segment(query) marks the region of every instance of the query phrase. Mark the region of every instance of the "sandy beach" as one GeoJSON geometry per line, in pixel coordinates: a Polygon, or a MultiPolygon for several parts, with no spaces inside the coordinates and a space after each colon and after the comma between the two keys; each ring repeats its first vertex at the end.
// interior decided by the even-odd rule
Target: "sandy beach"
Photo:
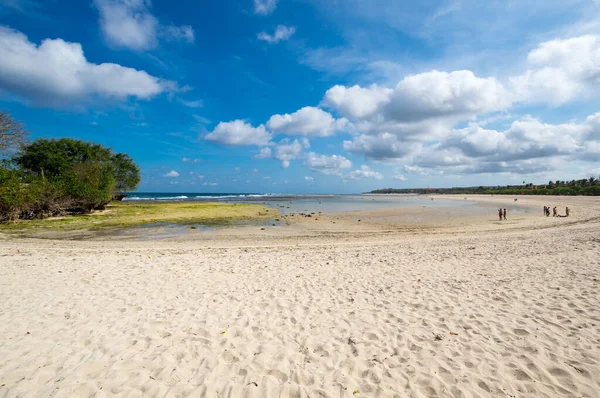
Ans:
{"type": "Polygon", "coordinates": [[[400,208],[353,213],[287,217],[288,226],[228,228],[149,241],[125,234],[116,238],[101,237],[81,241],[23,238],[0,235],[0,397],[516,397],[600,397],[600,199],[592,197],[497,197],[467,197],[480,203],[477,208],[400,208]],[[542,217],[543,205],[572,208],[570,218],[542,217]],[[496,207],[508,208],[507,221],[497,221],[496,207]],[[516,206],[537,210],[516,212],[516,206]]]}

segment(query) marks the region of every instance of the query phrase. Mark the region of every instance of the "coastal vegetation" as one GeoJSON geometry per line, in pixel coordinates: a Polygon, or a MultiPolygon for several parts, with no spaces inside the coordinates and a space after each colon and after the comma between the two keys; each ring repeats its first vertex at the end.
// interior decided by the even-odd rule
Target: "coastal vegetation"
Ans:
{"type": "Polygon", "coordinates": [[[115,153],[110,149],[98,144],[68,138],[54,139],[39,138],[29,144],[27,140],[28,133],[21,122],[15,120],[6,112],[0,111],[0,222],[23,220],[41,219],[53,216],[64,216],[70,214],[84,214],[103,209],[114,198],[122,197],[125,191],[136,189],[141,179],[139,168],[127,154],[115,153]]]}
{"type": "Polygon", "coordinates": [[[372,194],[469,194],[524,195],[533,195],[586,196],[600,196],[600,179],[593,177],[585,179],[566,181],[550,181],[546,184],[540,184],[524,183],[520,185],[496,186],[463,187],[443,188],[420,188],[402,189],[388,188],[371,191],[372,194]]]}
{"type": "Polygon", "coordinates": [[[125,192],[135,190],[141,180],[139,168],[128,154],[114,152],[100,144],[67,138],[55,139],[39,138],[32,142],[27,141],[28,134],[22,125],[5,112],[0,112],[0,223],[2,232],[36,228],[55,230],[72,230],[122,227],[162,223],[225,225],[243,222],[264,221],[277,217],[278,213],[259,205],[238,205],[218,203],[174,203],[170,202],[154,203],[125,203],[118,201],[125,196],[125,192]]]}
{"type": "Polygon", "coordinates": [[[57,217],[41,220],[22,221],[0,225],[0,232],[25,232],[94,230],[108,228],[132,227],[146,225],[160,225],[169,224],[213,226],[236,225],[247,223],[257,223],[264,224],[278,217],[279,213],[260,205],[215,203],[167,202],[124,202],[114,201],[107,205],[105,211],[71,215],[67,217],[57,217]]]}
{"type": "Polygon", "coordinates": [[[97,144],[67,138],[55,139],[40,138],[29,144],[23,143],[17,151],[10,158],[3,161],[0,172],[0,221],[12,221],[20,219],[30,220],[70,214],[83,214],[102,209],[115,197],[123,191],[136,188],[140,180],[140,170],[128,155],[114,152],[110,149],[97,144]]]}

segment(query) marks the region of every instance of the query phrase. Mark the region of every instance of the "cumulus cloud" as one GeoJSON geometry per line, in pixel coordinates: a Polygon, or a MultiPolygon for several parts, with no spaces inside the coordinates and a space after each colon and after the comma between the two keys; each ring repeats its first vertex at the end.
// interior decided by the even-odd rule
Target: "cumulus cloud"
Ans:
{"type": "Polygon", "coordinates": [[[275,11],[277,4],[278,0],[254,0],[254,10],[256,14],[263,15],[268,15],[275,11]]]}
{"type": "Polygon", "coordinates": [[[163,92],[177,90],[177,83],[160,79],[145,72],[111,63],[96,64],[86,61],[81,44],[67,42],[61,39],[45,39],[39,46],[29,41],[25,35],[17,31],[0,26],[0,89],[7,91],[22,99],[30,101],[38,105],[55,107],[85,103],[98,98],[108,100],[124,100],[130,97],[149,99],[163,92]]]}
{"type": "Polygon", "coordinates": [[[511,78],[511,83],[518,98],[523,101],[550,103],[554,105],[562,104],[574,99],[579,95],[590,95],[600,87],[600,36],[592,35],[583,36],[566,39],[558,39],[542,43],[535,49],[528,54],[527,63],[530,68],[524,74],[511,78]]]}
{"type": "Polygon", "coordinates": [[[278,25],[275,30],[273,34],[269,34],[265,32],[262,32],[257,35],[258,39],[272,44],[276,44],[281,41],[285,41],[290,39],[292,35],[296,32],[296,27],[290,27],[283,25],[278,25]]]}
{"type": "Polygon", "coordinates": [[[272,155],[272,151],[270,147],[263,147],[265,148],[261,148],[259,153],[253,157],[256,159],[267,159],[271,157],[272,155]]]}
{"type": "Polygon", "coordinates": [[[406,181],[407,179],[407,177],[405,175],[401,174],[396,174],[398,175],[394,175],[393,178],[395,180],[402,181],[406,181]]]}
{"type": "Polygon", "coordinates": [[[290,161],[298,158],[302,153],[304,147],[301,142],[297,139],[292,142],[286,139],[280,142],[276,147],[275,153],[274,157],[282,162],[282,167],[285,168],[289,167],[290,161]]]}
{"type": "Polygon", "coordinates": [[[341,175],[342,170],[348,169],[352,167],[352,162],[348,159],[342,156],[336,155],[329,156],[325,155],[319,155],[313,152],[307,154],[304,165],[310,169],[326,175],[341,175]]]}
{"type": "MultiPolygon", "coordinates": [[[[581,98],[588,99],[600,93],[600,36],[588,35],[567,39],[559,39],[542,43],[527,55],[525,72],[500,81],[493,77],[477,76],[470,70],[444,71],[437,70],[405,76],[394,86],[333,86],[327,91],[318,107],[308,106],[290,114],[274,114],[266,123],[269,133],[308,137],[327,137],[342,131],[352,136],[342,142],[345,151],[362,155],[369,160],[388,163],[402,162],[407,168],[393,176],[400,181],[411,174],[436,175],[482,173],[542,173],[572,162],[598,161],[600,157],[600,114],[594,114],[582,121],[557,124],[550,124],[529,116],[521,117],[505,126],[513,117],[507,112],[518,113],[513,107],[524,102],[558,105],[581,98]]],[[[304,165],[312,170],[349,179],[362,178],[377,178],[377,172],[365,168],[345,173],[339,170],[351,169],[351,161],[342,156],[317,155],[313,152],[303,155],[299,145],[293,141],[282,142],[286,147],[279,157],[285,168],[291,159],[304,158],[304,165]]],[[[270,143],[270,153],[264,155],[278,158],[276,144],[270,143]]]]}
{"type": "Polygon", "coordinates": [[[255,127],[241,120],[237,120],[229,122],[220,122],[212,132],[204,136],[206,140],[228,145],[254,145],[263,146],[268,144],[271,138],[271,134],[266,130],[264,125],[262,125],[255,127]]]}
{"type": "Polygon", "coordinates": [[[173,178],[179,177],[180,175],[177,171],[173,170],[171,170],[171,171],[163,175],[164,177],[173,178]]]}
{"type": "Polygon", "coordinates": [[[411,144],[403,141],[393,134],[387,133],[377,133],[370,135],[366,134],[362,134],[356,137],[352,141],[344,140],[343,147],[346,151],[361,154],[370,159],[382,160],[383,161],[398,159],[402,158],[410,152],[412,148],[411,144]]]}
{"type": "Polygon", "coordinates": [[[480,78],[475,76],[473,72],[466,70],[448,72],[433,71],[409,76],[400,81],[390,96],[390,101],[384,109],[386,116],[393,120],[403,122],[410,122],[442,117],[463,116],[469,116],[507,108],[511,103],[509,94],[495,78],[480,78]]]}
{"type": "Polygon", "coordinates": [[[389,103],[393,90],[382,86],[373,85],[367,88],[363,88],[357,85],[350,87],[336,85],[328,90],[324,97],[323,104],[337,109],[342,114],[347,117],[360,119],[372,116],[379,112],[382,105],[389,103]]]}
{"type": "Polygon", "coordinates": [[[127,48],[138,51],[148,50],[157,46],[159,36],[169,40],[186,41],[193,44],[195,38],[193,29],[189,26],[162,25],[152,13],[150,0],[94,0],[94,3],[100,14],[100,24],[102,32],[107,42],[114,46],[127,48]]]}
{"type": "Polygon", "coordinates": [[[345,179],[350,180],[356,180],[366,178],[374,178],[379,180],[383,179],[383,175],[378,172],[371,170],[369,166],[363,164],[359,170],[355,170],[345,176],[345,179]]]}
{"type": "Polygon", "coordinates": [[[312,177],[306,176],[304,177],[305,181],[306,181],[310,183],[313,183],[314,182],[314,178],[312,177]]]}
{"type": "Polygon", "coordinates": [[[267,123],[268,128],[276,133],[281,133],[291,135],[301,135],[313,137],[318,136],[324,137],[332,135],[339,131],[343,130],[347,125],[348,121],[344,118],[336,120],[331,114],[315,107],[308,107],[301,108],[301,109],[291,114],[287,114],[281,115],[277,114],[272,116],[267,123]]]}
{"type": "Polygon", "coordinates": [[[350,119],[347,123],[351,127],[348,131],[354,135],[353,140],[345,140],[343,144],[346,151],[364,155],[367,159],[388,162],[394,162],[405,157],[420,143],[442,138],[459,122],[472,119],[478,115],[504,110],[511,105],[511,95],[500,82],[493,78],[482,78],[467,70],[445,72],[435,71],[406,76],[393,88],[374,85],[364,88],[356,85],[351,87],[335,86],[326,92],[322,104],[331,108],[350,119]]]}
{"type": "Polygon", "coordinates": [[[410,156],[410,161],[415,168],[407,171],[412,173],[427,174],[443,174],[506,173],[525,174],[556,170],[560,161],[569,162],[597,162],[600,157],[600,145],[598,139],[600,132],[600,113],[588,117],[580,123],[547,124],[536,118],[527,116],[515,121],[506,130],[485,129],[473,122],[466,128],[452,130],[447,137],[434,145],[422,146],[420,150],[410,156]]]}

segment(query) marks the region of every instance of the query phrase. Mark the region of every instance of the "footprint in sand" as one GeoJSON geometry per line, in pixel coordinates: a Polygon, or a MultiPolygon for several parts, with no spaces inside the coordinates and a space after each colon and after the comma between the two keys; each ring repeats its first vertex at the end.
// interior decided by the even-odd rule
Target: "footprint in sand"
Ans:
{"type": "Polygon", "coordinates": [[[288,380],[288,376],[286,375],[282,372],[278,370],[269,370],[267,374],[268,375],[275,377],[280,383],[284,383],[288,380]]]}
{"type": "Polygon", "coordinates": [[[179,383],[182,379],[180,375],[175,371],[173,371],[173,372],[170,377],[169,377],[165,383],[167,386],[172,387],[179,383]]]}

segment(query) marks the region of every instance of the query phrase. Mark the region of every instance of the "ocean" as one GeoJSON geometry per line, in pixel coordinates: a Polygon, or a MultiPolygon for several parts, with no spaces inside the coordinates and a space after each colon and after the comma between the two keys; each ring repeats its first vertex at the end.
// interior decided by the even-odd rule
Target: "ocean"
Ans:
{"type": "Polygon", "coordinates": [[[299,213],[303,212],[308,213],[329,213],[362,211],[411,206],[442,207],[460,207],[474,205],[472,201],[462,201],[438,199],[433,200],[429,197],[418,195],[338,195],[333,194],[325,195],[319,195],[268,193],[140,193],[131,193],[123,201],[218,201],[228,203],[259,203],[277,210],[282,214],[299,213]]]}

